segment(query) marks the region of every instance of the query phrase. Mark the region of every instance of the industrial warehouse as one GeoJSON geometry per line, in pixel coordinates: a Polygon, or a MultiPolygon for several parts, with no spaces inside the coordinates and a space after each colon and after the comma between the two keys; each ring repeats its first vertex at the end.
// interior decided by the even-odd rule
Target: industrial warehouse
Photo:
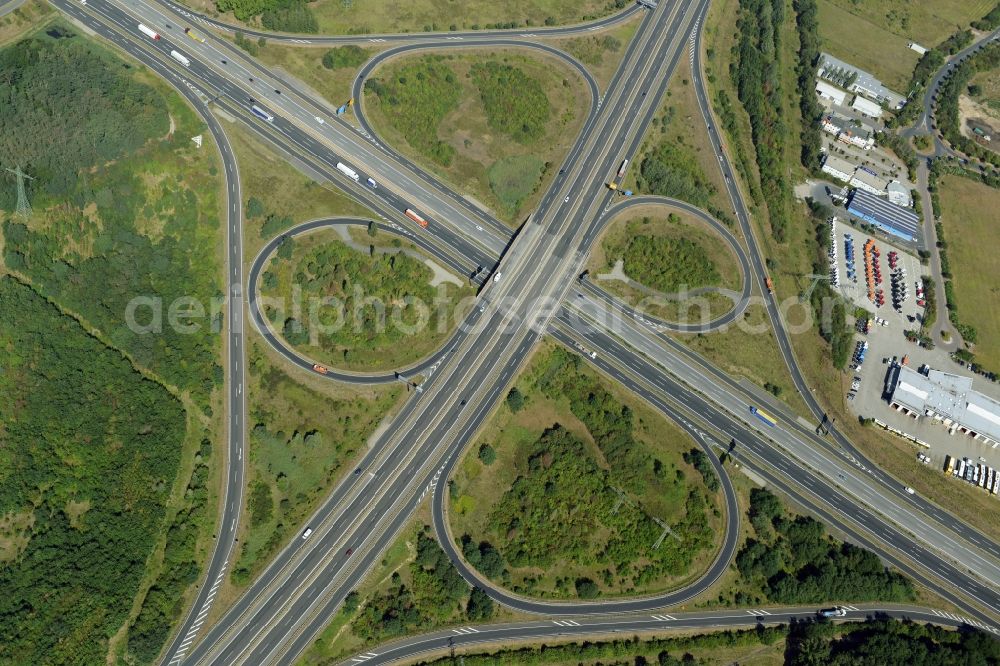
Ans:
{"type": "Polygon", "coordinates": [[[890,403],[893,408],[915,418],[928,417],[947,426],[951,435],[956,431],[996,447],[1000,441],[1000,403],[972,389],[972,378],[930,369],[923,374],[905,365],[895,365],[890,371],[887,381],[890,391],[890,403]]]}
{"type": "Polygon", "coordinates": [[[888,234],[913,243],[919,236],[919,218],[913,211],[880,198],[860,187],[853,192],[848,203],[847,210],[851,215],[871,224],[888,234]]]}

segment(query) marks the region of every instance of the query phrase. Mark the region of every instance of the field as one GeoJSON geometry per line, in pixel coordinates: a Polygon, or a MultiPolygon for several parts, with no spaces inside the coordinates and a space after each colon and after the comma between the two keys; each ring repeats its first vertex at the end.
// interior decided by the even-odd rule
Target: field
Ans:
{"type": "MultiPolygon", "coordinates": [[[[920,56],[907,45],[914,37],[905,32],[899,33],[888,27],[884,16],[870,16],[862,6],[830,0],[820,0],[818,4],[819,10],[819,28],[823,49],[838,58],[871,73],[882,81],[885,86],[906,96],[910,76],[920,56]]],[[[927,42],[916,41],[927,48],[934,46],[951,32],[954,27],[933,41],[927,42]]],[[[912,7],[918,7],[918,3],[908,3],[912,7]]],[[[883,8],[886,3],[879,3],[878,8],[883,8]]]]}
{"type": "MultiPolygon", "coordinates": [[[[996,5],[995,0],[938,0],[926,3],[903,0],[887,0],[878,3],[858,2],[851,0],[821,0],[820,4],[830,4],[864,19],[870,23],[907,40],[912,40],[928,48],[935,46],[944,40],[958,29],[968,27],[971,22],[982,17],[996,5]]],[[[872,47],[877,47],[878,43],[873,41],[872,47]]],[[[859,42],[864,36],[858,33],[859,42]]]]}
{"type": "Polygon", "coordinates": [[[291,345],[317,361],[340,368],[369,371],[400,368],[418,361],[443,344],[467,307],[466,299],[474,295],[472,288],[448,283],[433,285],[434,271],[423,262],[422,255],[411,256],[412,250],[379,253],[349,247],[333,230],[322,230],[299,238],[286,240],[273,257],[261,277],[261,294],[264,300],[264,312],[274,328],[291,345]]]}
{"type": "Polygon", "coordinates": [[[515,50],[499,50],[441,56],[408,56],[386,63],[366,81],[364,103],[373,124],[386,141],[478,201],[509,223],[519,223],[553,174],[555,167],[573,142],[584,119],[586,91],[580,78],[555,59],[515,50]]]}
{"type": "Polygon", "coordinates": [[[0,47],[17,38],[26,31],[38,26],[46,16],[52,15],[54,11],[50,5],[39,0],[29,0],[16,10],[0,18],[0,47]]]}
{"type": "MultiPolygon", "coordinates": [[[[364,2],[345,2],[341,0],[322,0],[307,7],[315,18],[319,34],[356,34],[488,29],[498,24],[502,27],[525,27],[578,22],[614,11],[614,3],[606,0],[511,0],[501,4],[487,0],[466,0],[460,4],[453,0],[412,0],[402,3],[391,0],[371,0],[364,2]]],[[[235,2],[220,5],[228,10],[221,14],[217,8],[220,3],[210,0],[190,0],[184,4],[234,21],[234,15],[228,6],[247,4],[235,2]]],[[[277,3],[269,2],[251,2],[252,6],[261,8],[252,13],[259,14],[262,8],[277,3]]],[[[247,17],[249,25],[260,25],[260,19],[247,17]]]]}
{"type": "Polygon", "coordinates": [[[606,90],[614,71],[618,67],[639,24],[639,15],[615,27],[595,32],[583,37],[558,38],[545,40],[549,43],[565,51],[583,63],[594,78],[602,91],[606,90]]]}
{"type": "Polygon", "coordinates": [[[974,86],[978,87],[978,94],[971,96],[973,100],[984,109],[994,122],[1000,122],[1000,69],[994,69],[989,71],[977,73],[970,81],[970,89],[974,86]]]}
{"type": "Polygon", "coordinates": [[[321,380],[296,370],[287,373],[274,353],[256,337],[248,351],[249,384],[249,454],[250,470],[247,483],[248,513],[240,539],[240,552],[232,571],[232,581],[240,586],[259,571],[288,540],[296,535],[321,498],[325,497],[335,482],[348,470],[382,420],[393,411],[403,392],[403,386],[351,387],[321,380]]]}
{"type": "Polygon", "coordinates": [[[716,293],[700,294],[696,303],[683,304],[656,298],[660,294],[670,294],[707,287],[719,287],[738,292],[742,283],[737,262],[726,244],[700,220],[682,212],[664,215],[663,211],[650,207],[645,215],[635,212],[612,223],[605,232],[600,243],[592,253],[587,267],[595,277],[611,271],[618,260],[623,260],[624,275],[654,292],[649,292],[618,280],[599,281],[602,285],[634,305],[642,302],[654,315],[676,320],[680,316],[686,320],[711,319],[732,308],[733,300],[716,293]]]}
{"type": "Polygon", "coordinates": [[[455,474],[450,511],[452,533],[461,538],[466,559],[486,575],[518,593],[551,598],[587,598],[599,595],[642,594],[684,584],[705,567],[714,553],[720,525],[718,479],[686,434],[617,387],[612,387],[579,363],[579,358],[563,349],[543,346],[509,397],[503,410],[479,437],[455,474]],[[662,531],[651,518],[663,519],[675,532],[656,551],[651,548],[662,531]]]}
{"type": "Polygon", "coordinates": [[[946,176],[940,180],[939,192],[942,209],[941,222],[945,226],[948,242],[948,256],[953,276],[953,282],[960,321],[976,328],[979,341],[974,350],[979,363],[989,369],[1000,369],[1000,314],[996,307],[1000,286],[1000,259],[989,249],[996,232],[996,212],[1000,206],[1000,191],[959,176],[946,176]]]}

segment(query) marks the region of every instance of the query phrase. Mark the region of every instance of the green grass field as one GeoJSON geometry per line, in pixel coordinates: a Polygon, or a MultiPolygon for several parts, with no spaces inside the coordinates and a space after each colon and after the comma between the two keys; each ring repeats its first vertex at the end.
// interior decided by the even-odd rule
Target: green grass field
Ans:
{"type": "Polygon", "coordinates": [[[953,282],[960,320],[977,328],[979,341],[974,350],[978,361],[987,369],[1000,369],[1000,313],[996,306],[1000,293],[1000,258],[990,248],[996,233],[996,212],[1000,207],[1000,191],[969,179],[956,176],[946,176],[940,180],[941,221],[947,233],[949,262],[953,275],[953,282]]]}
{"type": "MultiPolygon", "coordinates": [[[[823,49],[838,58],[871,73],[882,80],[883,84],[905,96],[910,76],[919,58],[919,54],[909,48],[908,43],[913,38],[898,34],[886,28],[885,21],[846,9],[834,0],[819,0],[819,29],[823,49]]],[[[946,33],[932,43],[920,43],[927,48],[935,45],[950,33],[946,33]]]]}
{"type": "MultiPolygon", "coordinates": [[[[543,26],[547,21],[555,24],[572,23],[603,15],[615,9],[609,0],[510,0],[500,3],[483,0],[412,0],[402,3],[392,0],[320,0],[308,6],[317,19],[320,34],[358,34],[487,29],[496,24],[512,27],[543,26]]],[[[215,3],[210,0],[188,0],[187,5],[217,15],[215,3]]],[[[235,21],[231,13],[224,15],[227,20],[235,21]]],[[[258,25],[260,19],[254,19],[247,24],[258,25]]]]}
{"type": "Polygon", "coordinates": [[[386,141],[495,212],[497,216],[510,223],[518,223],[552,178],[552,168],[571,146],[584,118],[586,91],[579,77],[553,58],[516,50],[496,50],[441,56],[407,56],[385,64],[367,80],[364,104],[373,124],[386,141]]]}
{"type": "Polygon", "coordinates": [[[698,472],[681,457],[695,445],[684,433],[634,398],[573,361],[577,357],[564,350],[546,345],[539,350],[517,385],[525,405],[510,401],[479,436],[456,472],[450,512],[452,533],[471,536],[465,557],[481,558],[480,570],[518,592],[541,597],[572,597],[593,594],[638,594],[680,585],[706,566],[714,551],[715,531],[720,523],[715,491],[708,491],[698,472]],[[678,536],[667,540],[656,553],[649,549],[657,537],[646,529],[651,515],[670,523],[678,536]],[[488,552],[479,542],[490,542],[504,560],[487,564],[488,552]],[[479,456],[480,445],[488,442],[496,458],[479,456]],[[613,511],[618,498],[613,487],[623,491],[628,501],[613,511]],[[579,390],[594,395],[587,408],[579,400],[579,390]],[[631,420],[631,429],[617,440],[608,431],[626,429],[631,420]],[[589,590],[578,583],[585,579],[594,584],[589,590]]]}
{"type": "MultiPolygon", "coordinates": [[[[981,18],[995,6],[995,0],[936,0],[932,2],[913,2],[906,0],[885,0],[876,3],[852,0],[820,0],[821,9],[824,4],[832,5],[864,19],[868,22],[907,40],[912,40],[928,48],[935,46],[960,28],[967,28],[971,21],[981,18]]],[[[863,34],[856,34],[859,41],[863,39],[863,34]]],[[[879,43],[872,43],[871,48],[877,48],[879,43]]],[[[821,10],[820,20],[822,24],[823,15],[821,10]]]]}

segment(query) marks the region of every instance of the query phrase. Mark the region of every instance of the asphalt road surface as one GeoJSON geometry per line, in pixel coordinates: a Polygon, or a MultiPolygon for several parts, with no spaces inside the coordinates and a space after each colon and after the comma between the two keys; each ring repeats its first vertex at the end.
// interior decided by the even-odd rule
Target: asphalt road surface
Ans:
{"type": "MultiPolygon", "coordinates": [[[[577,619],[537,620],[526,622],[479,625],[453,628],[405,638],[357,655],[342,662],[345,666],[389,664],[445,656],[451,653],[468,654],[480,650],[494,650],[518,644],[536,644],[541,642],[602,639],[619,640],[637,635],[646,636],[681,630],[695,630],[712,631],[724,629],[738,630],[761,626],[773,626],[817,620],[817,609],[801,607],[777,607],[754,609],[734,609],[634,616],[581,617],[577,619]]],[[[858,604],[843,607],[847,614],[837,622],[856,622],[868,619],[885,618],[933,624],[951,628],[970,626],[961,616],[915,606],[858,604]]]]}

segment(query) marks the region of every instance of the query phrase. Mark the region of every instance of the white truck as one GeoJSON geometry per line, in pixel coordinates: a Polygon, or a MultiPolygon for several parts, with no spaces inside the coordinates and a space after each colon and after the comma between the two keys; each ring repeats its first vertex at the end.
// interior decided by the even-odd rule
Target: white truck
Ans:
{"type": "Polygon", "coordinates": [[[154,40],[160,40],[160,35],[150,28],[141,23],[138,26],[139,31],[154,40]]]}
{"type": "Polygon", "coordinates": [[[343,163],[338,161],[336,168],[344,174],[356,182],[360,181],[358,173],[343,163]]]}
{"type": "Polygon", "coordinates": [[[172,58],[181,64],[186,67],[190,67],[190,60],[185,56],[179,52],[175,50],[171,50],[170,54],[172,58]]]}

